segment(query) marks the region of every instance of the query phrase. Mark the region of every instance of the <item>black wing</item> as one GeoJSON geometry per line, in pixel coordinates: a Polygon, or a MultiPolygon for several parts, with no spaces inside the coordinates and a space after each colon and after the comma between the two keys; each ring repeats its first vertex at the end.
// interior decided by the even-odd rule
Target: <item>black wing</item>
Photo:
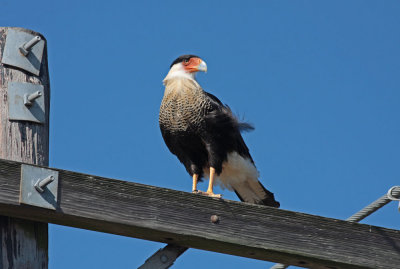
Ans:
{"type": "Polygon", "coordinates": [[[240,132],[255,129],[250,124],[239,121],[236,116],[234,116],[230,108],[222,103],[217,97],[205,91],[206,96],[207,96],[212,108],[206,113],[205,120],[207,133],[210,134],[211,138],[218,146],[219,150],[224,152],[226,154],[230,152],[235,151],[242,156],[249,158],[252,162],[252,159],[248,149],[242,137],[240,132]]]}
{"type": "MultiPolygon", "coordinates": [[[[227,118],[224,120],[228,120],[229,118],[234,121],[232,123],[238,127],[240,132],[246,131],[250,131],[254,130],[254,127],[250,124],[246,122],[242,122],[238,120],[236,116],[234,115],[229,107],[230,106],[225,105],[215,96],[207,92],[205,92],[206,95],[209,99],[213,106],[213,111],[223,110],[227,110],[223,113],[227,118]]],[[[210,113],[214,113],[216,112],[212,112],[210,113]]]]}

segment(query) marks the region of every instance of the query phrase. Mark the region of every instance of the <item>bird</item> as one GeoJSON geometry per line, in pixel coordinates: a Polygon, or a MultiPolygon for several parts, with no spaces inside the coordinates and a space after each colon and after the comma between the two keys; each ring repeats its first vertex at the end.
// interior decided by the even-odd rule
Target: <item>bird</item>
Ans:
{"type": "Polygon", "coordinates": [[[275,200],[274,194],[265,188],[259,180],[259,173],[241,134],[242,131],[249,131],[254,129],[249,123],[239,121],[228,106],[224,104],[214,95],[203,90],[196,79],[196,72],[207,72],[207,64],[198,56],[190,54],[180,56],[172,62],[168,73],[163,81],[165,89],[159,112],[159,125],[163,139],[170,152],[175,155],[184,166],[192,179],[192,192],[216,198],[222,198],[221,194],[214,194],[213,186],[218,184],[222,187],[235,192],[241,201],[273,207],[279,207],[280,203],[275,200]],[[198,190],[196,185],[204,178],[209,178],[209,184],[206,192],[198,190]]]}

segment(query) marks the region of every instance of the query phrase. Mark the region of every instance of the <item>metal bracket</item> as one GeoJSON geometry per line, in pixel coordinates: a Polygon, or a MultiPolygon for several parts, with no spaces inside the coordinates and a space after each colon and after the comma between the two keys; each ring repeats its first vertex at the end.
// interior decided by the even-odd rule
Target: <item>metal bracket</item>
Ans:
{"type": "Polygon", "coordinates": [[[44,49],[45,42],[40,36],[36,36],[22,31],[18,31],[13,29],[8,29],[4,50],[3,54],[2,63],[20,68],[29,72],[37,76],[40,74],[40,70],[43,53],[44,49]]]}
{"type": "Polygon", "coordinates": [[[28,83],[12,82],[8,82],[8,92],[9,120],[17,120],[30,121],[40,123],[45,123],[46,119],[45,115],[44,92],[44,87],[41,85],[28,83]]]}
{"type": "Polygon", "coordinates": [[[20,196],[19,201],[21,204],[25,204],[54,210],[58,208],[57,196],[58,188],[58,171],[53,170],[45,168],[42,168],[24,164],[22,164],[21,169],[20,196]]]}

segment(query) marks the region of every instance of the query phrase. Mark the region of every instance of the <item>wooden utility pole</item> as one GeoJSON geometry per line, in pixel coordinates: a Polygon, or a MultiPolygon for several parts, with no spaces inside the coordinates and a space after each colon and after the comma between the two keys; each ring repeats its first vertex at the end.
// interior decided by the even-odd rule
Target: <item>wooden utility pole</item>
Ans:
{"type": "MultiPolygon", "coordinates": [[[[11,27],[0,27],[0,154],[0,158],[34,164],[47,166],[49,161],[49,118],[50,92],[46,44],[44,37],[38,33],[26,29],[11,27]],[[14,97],[10,87],[12,83],[28,83],[26,85],[43,85],[43,90],[40,94],[44,107],[42,123],[18,119],[12,120],[9,112],[17,106],[17,101],[14,97]],[[30,64],[39,68],[36,74],[33,70],[27,71],[25,66],[12,65],[12,61],[18,58],[24,64],[30,64]],[[41,41],[41,59],[29,50],[41,41]],[[29,44],[25,41],[21,40],[21,36],[27,38],[32,36],[38,40],[29,44]],[[23,55],[22,48],[18,44],[25,44],[27,55],[23,55]]],[[[0,216],[0,268],[16,268],[42,269],[48,267],[48,224],[4,216],[0,216]]],[[[29,109],[28,106],[35,107],[35,104],[29,104],[22,109],[29,109]]],[[[33,98],[32,102],[37,101],[33,98]]]]}

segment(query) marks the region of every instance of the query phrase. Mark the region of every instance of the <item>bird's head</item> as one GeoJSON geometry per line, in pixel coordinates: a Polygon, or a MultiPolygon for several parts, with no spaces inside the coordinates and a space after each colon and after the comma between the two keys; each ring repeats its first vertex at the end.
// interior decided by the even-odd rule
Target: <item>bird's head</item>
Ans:
{"type": "Polygon", "coordinates": [[[199,57],[194,55],[183,55],[174,60],[170,67],[170,69],[178,67],[177,69],[183,70],[188,73],[192,73],[200,71],[202,71],[206,72],[207,70],[207,66],[205,62],[199,57]]]}
{"type": "Polygon", "coordinates": [[[179,77],[194,79],[195,74],[200,71],[206,72],[207,70],[207,66],[205,62],[199,57],[194,55],[183,55],[174,60],[170,66],[170,70],[167,76],[164,80],[164,81],[172,78],[179,77]]]}

